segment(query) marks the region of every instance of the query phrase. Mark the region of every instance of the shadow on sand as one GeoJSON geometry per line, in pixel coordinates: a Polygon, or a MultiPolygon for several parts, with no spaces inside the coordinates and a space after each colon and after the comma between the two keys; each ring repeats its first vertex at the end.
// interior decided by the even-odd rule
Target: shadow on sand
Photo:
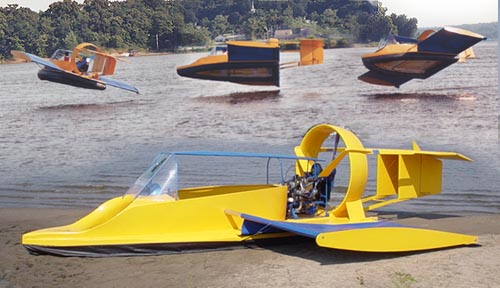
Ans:
{"type": "MultiPolygon", "coordinates": [[[[364,252],[341,250],[320,247],[316,244],[315,239],[297,236],[295,237],[276,239],[274,243],[256,244],[255,246],[261,249],[269,250],[274,252],[317,262],[323,265],[358,263],[369,262],[421,254],[430,253],[434,251],[441,251],[459,248],[464,246],[450,247],[437,249],[408,252],[364,252]]],[[[387,220],[398,222],[397,220],[404,222],[417,224],[422,221],[455,218],[462,217],[457,215],[429,213],[395,212],[377,212],[380,220],[387,220]]],[[[480,247],[479,244],[465,246],[468,247],[480,247]]],[[[408,225],[417,227],[420,225],[412,225],[408,225]]]]}

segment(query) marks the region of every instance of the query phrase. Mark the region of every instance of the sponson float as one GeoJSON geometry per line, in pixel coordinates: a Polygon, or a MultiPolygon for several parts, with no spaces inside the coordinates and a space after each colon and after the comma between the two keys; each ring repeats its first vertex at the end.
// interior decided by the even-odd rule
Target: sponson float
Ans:
{"type": "Polygon", "coordinates": [[[298,235],[313,238],[319,246],[337,249],[376,252],[414,251],[473,244],[478,240],[473,236],[411,227],[380,219],[375,216],[367,217],[366,212],[390,204],[439,193],[441,189],[442,159],[471,161],[466,156],[452,152],[422,151],[415,142],[411,150],[365,148],[358,138],[348,130],[328,124],[321,124],[313,127],[307,132],[293,155],[255,154],[231,152],[188,152],[160,153],[146,171],[124,195],[105,202],[88,215],[70,225],[39,230],[23,234],[22,243],[30,253],[69,256],[87,256],[92,257],[157,254],[227,247],[298,235]],[[242,185],[209,186],[180,189],[178,181],[178,158],[187,156],[212,157],[216,156],[265,158],[280,162],[289,161],[294,167],[291,177],[285,180],[283,165],[278,165],[281,180],[274,184],[242,185]],[[332,190],[337,172],[341,168],[348,170],[350,175],[347,186],[340,201],[334,201],[332,190]],[[376,157],[376,191],[371,195],[364,195],[368,177],[368,160],[369,156],[376,157]],[[333,139],[330,146],[325,145],[327,139],[333,139]]]}

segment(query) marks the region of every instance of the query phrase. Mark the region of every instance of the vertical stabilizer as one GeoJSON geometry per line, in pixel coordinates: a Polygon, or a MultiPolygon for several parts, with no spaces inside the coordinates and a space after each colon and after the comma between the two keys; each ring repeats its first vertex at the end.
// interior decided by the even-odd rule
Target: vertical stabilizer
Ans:
{"type": "Polygon", "coordinates": [[[300,65],[310,65],[323,64],[324,60],[323,40],[317,39],[301,39],[300,44],[300,65]]]}

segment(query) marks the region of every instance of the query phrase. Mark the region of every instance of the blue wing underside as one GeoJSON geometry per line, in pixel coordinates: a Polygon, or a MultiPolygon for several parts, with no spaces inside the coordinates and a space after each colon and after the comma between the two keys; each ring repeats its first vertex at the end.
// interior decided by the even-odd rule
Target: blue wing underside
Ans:
{"type": "Polygon", "coordinates": [[[311,238],[315,238],[322,233],[369,228],[384,227],[402,227],[403,225],[397,223],[382,221],[360,223],[348,224],[316,224],[295,222],[279,221],[267,219],[252,215],[234,212],[235,213],[244,219],[241,231],[242,235],[252,235],[262,233],[267,233],[284,231],[311,238]]]}
{"type": "Polygon", "coordinates": [[[139,90],[135,87],[124,82],[123,82],[113,79],[103,77],[99,77],[99,80],[107,84],[108,85],[125,90],[137,93],[138,94],[139,94],[139,90]]]}

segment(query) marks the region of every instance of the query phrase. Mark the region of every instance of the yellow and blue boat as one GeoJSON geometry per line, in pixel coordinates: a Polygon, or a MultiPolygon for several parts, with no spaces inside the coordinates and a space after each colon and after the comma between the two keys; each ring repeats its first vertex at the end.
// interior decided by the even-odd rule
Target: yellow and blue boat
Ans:
{"type": "Polygon", "coordinates": [[[438,31],[428,30],[423,32],[417,39],[392,35],[382,41],[381,42],[377,51],[363,55],[362,58],[363,63],[370,71],[358,77],[358,79],[371,84],[399,87],[403,84],[413,79],[426,79],[445,68],[458,61],[465,61],[465,59],[474,57],[474,53],[471,47],[477,43],[486,39],[484,36],[462,29],[450,27],[445,27],[438,31]]]}
{"type": "Polygon", "coordinates": [[[473,244],[477,243],[477,237],[473,236],[412,227],[366,215],[366,213],[389,204],[440,193],[441,189],[442,159],[472,161],[459,153],[421,150],[415,142],[410,150],[365,148],[355,134],[346,129],[328,124],[319,124],[309,130],[295,150],[295,155],[283,155],[228,152],[188,152],[160,153],[148,168],[124,195],[109,200],[73,224],[30,232],[22,235],[22,244],[31,254],[96,257],[133,255],[151,255],[237,246],[269,240],[282,241],[296,235],[315,239],[318,246],[336,249],[376,252],[391,252],[414,251],[473,244]],[[185,156],[208,157],[223,156],[228,157],[278,159],[280,180],[272,184],[267,180],[261,184],[223,185],[181,188],[178,182],[178,159],[185,156]],[[342,166],[351,174],[341,200],[335,203],[331,197],[337,170],[342,166]],[[376,187],[373,195],[364,195],[368,177],[368,156],[376,157],[376,187]],[[293,174],[287,180],[281,164],[291,160],[293,174]],[[331,146],[324,145],[327,139],[334,139],[331,146]],[[338,166],[342,161],[348,161],[347,165],[338,166]]]}
{"type": "MultiPolygon", "coordinates": [[[[286,67],[290,67],[292,63],[286,63],[280,64],[280,46],[277,39],[270,39],[266,42],[248,41],[228,41],[225,45],[214,47],[208,56],[203,57],[188,65],[177,67],[177,72],[180,76],[199,79],[230,82],[247,85],[280,86],[280,69],[286,67]]],[[[296,65],[310,65],[323,63],[323,41],[315,39],[303,39],[300,41],[301,49],[301,61],[296,65]]]]}

